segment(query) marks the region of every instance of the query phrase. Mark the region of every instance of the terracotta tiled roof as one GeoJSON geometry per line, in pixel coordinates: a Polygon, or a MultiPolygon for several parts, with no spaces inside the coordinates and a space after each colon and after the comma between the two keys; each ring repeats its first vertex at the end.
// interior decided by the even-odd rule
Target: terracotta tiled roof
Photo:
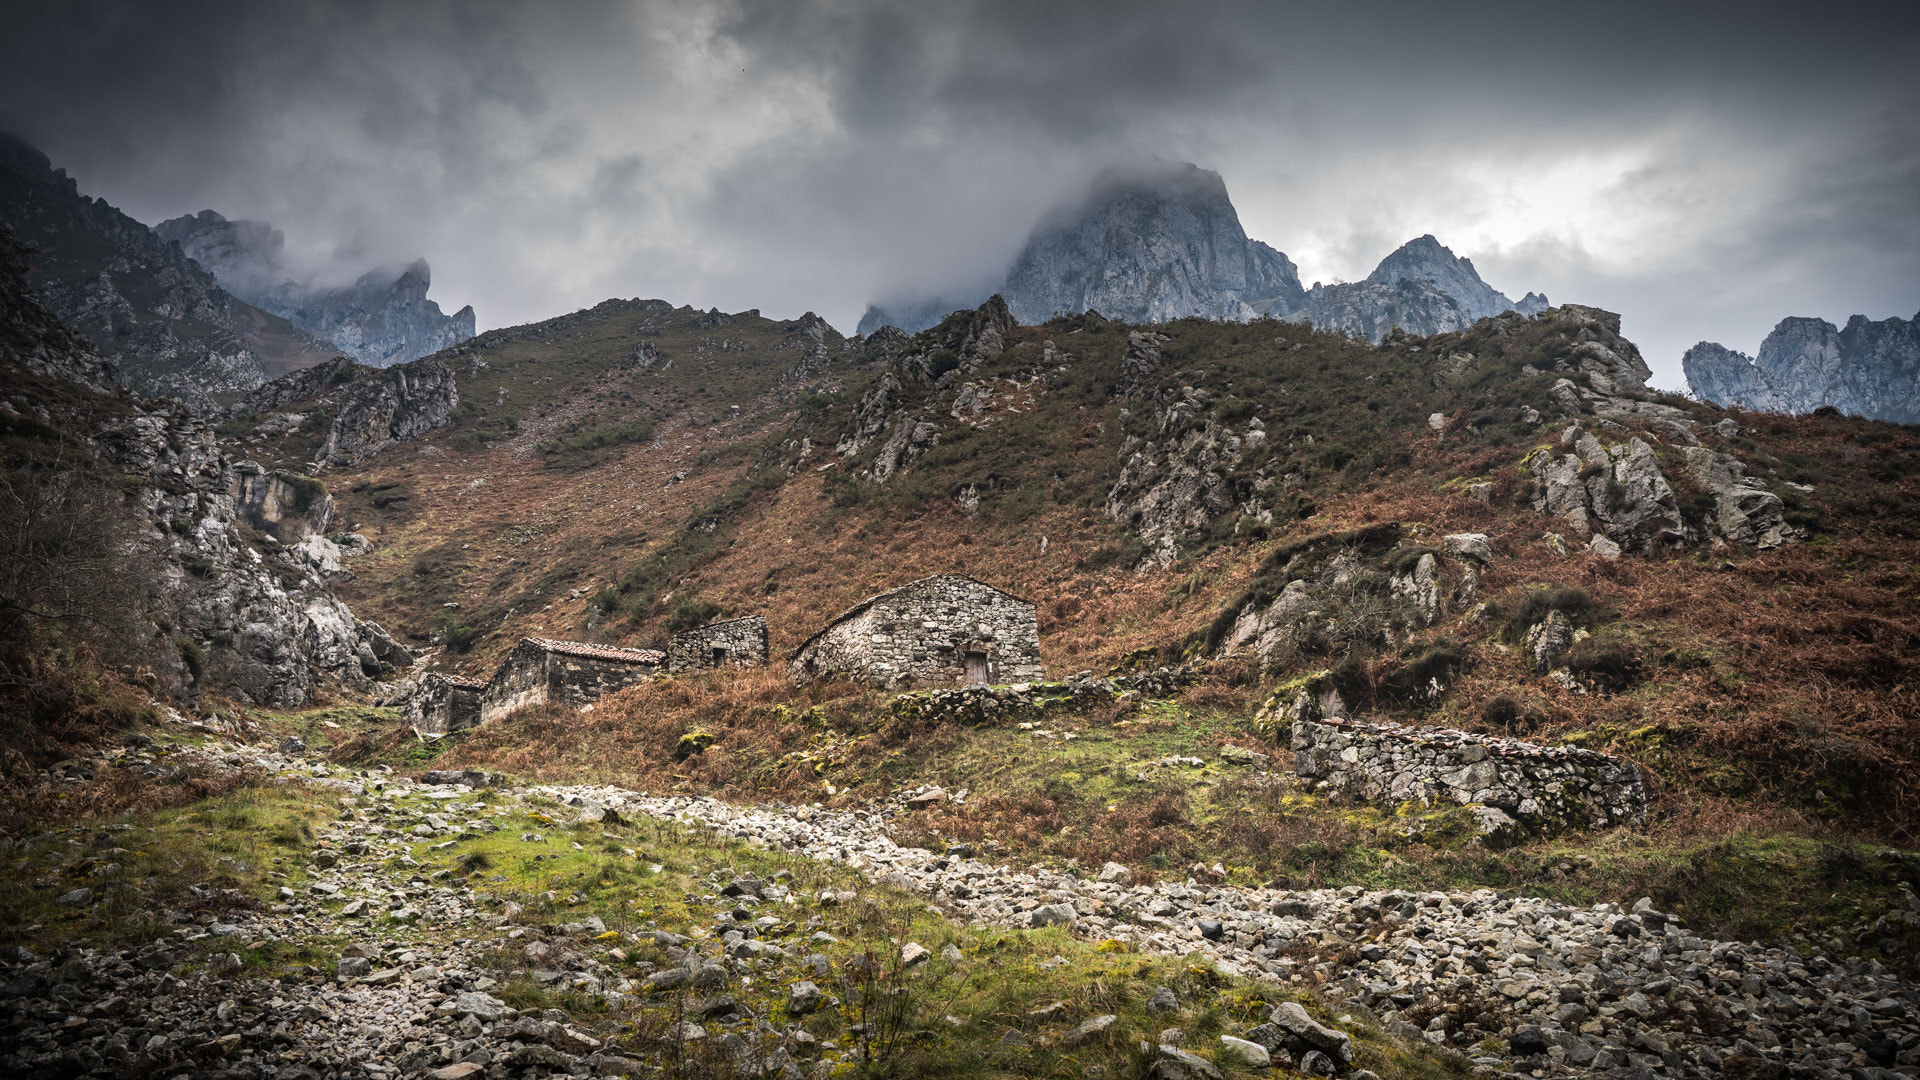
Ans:
{"type": "Polygon", "coordinates": [[[630,648],[534,637],[524,639],[549,652],[564,655],[617,662],[659,664],[665,660],[665,654],[658,650],[639,648],[630,648]]]}

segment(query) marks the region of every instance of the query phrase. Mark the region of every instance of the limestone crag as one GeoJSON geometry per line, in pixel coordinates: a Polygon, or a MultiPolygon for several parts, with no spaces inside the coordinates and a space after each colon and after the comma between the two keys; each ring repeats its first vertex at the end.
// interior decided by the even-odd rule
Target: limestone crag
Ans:
{"type": "Polygon", "coordinates": [[[1381,342],[1395,328],[1420,337],[1464,328],[1481,318],[1511,311],[1530,316],[1548,308],[1546,298],[1532,292],[1516,303],[1484,282],[1468,259],[1456,257],[1430,235],[1408,242],[1381,262],[1365,281],[1302,288],[1295,265],[1282,253],[1246,235],[1220,175],[1191,165],[1156,162],[1141,168],[1111,170],[1097,178],[1082,201],[1053,212],[1036,225],[999,285],[947,291],[937,298],[907,298],[870,306],[858,329],[866,335],[890,324],[911,332],[925,329],[997,289],[1019,322],[1036,325],[1059,315],[1093,312],[1130,323],[1159,323],[1189,317],[1237,321],[1276,316],[1381,342]]]}
{"type": "Polygon", "coordinates": [[[0,136],[0,216],[32,250],[29,284],[61,321],[90,340],[93,352],[113,362],[124,384],[147,395],[174,396],[203,412],[279,373],[322,360],[328,353],[318,342],[284,320],[239,301],[176,246],[105,202],[82,195],[75,180],[55,169],[43,154],[12,136],[0,136]]]}
{"type": "Polygon", "coordinates": [[[0,347],[11,362],[36,374],[58,380],[75,383],[100,392],[111,392],[118,382],[114,364],[95,353],[90,342],[61,323],[44,306],[27,282],[28,255],[11,228],[0,222],[0,309],[7,317],[0,324],[0,347]]]}
{"type": "MultiPolygon", "coordinates": [[[[1005,302],[996,295],[965,316],[910,338],[886,336],[889,343],[880,354],[886,366],[857,404],[850,427],[836,440],[837,455],[848,459],[885,434],[879,450],[863,471],[868,478],[883,483],[937,444],[941,427],[956,422],[976,425],[992,420],[982,415],[988,402],[982,399],[982,387],[967,383],[980,367],[1003,354],[1014,322],[1005,302]]],[[[1044,392],[1044,378],[1038,373],[1021,390],[1044,392]]]]}
{"type": "Polygon", "coordinates": [[[334,287],[294,279],[284,260],[284,235],[265,222],[226,219],[211,209],[162,222],[154,231],[162,240],[179,244],[183,252],[213,275],[227,291],[310,332],[366,365],[384,367],[417,359],[471,339],[475,334],[475,315],[470,305],[449,316],[427,297],[432,272],[423,258],[397,271],[377,269],[366,272],[350,285],[334,287]]]}
{"type": "Polygon", "coordinates": [[[1669,550],[1684,547],[1692,536],[1654,451],[1647,442],[1636,436],[1624,444],[1605,445],[1576,424],[1563,434],[1559,444],[1571,450],[1556,456],[1549,447],[1536,450],[1522,464],[1534,481],[1533,508],[1551,514],[1584,536],[1601,533],[1627,551],[1669,550]]]}
{"type": "Polygon", "coordinates": [[[1828,406],[1849,414],[1907,424],[1920,423],[1920,314],[1909,320],[1894,318],[1876,321],[1855,314],[1842,329],[1818,318],[1791,317],[1782,320],[1762,342],[1757,359],[1705,341],[1686,351],[1682,366],[1693,393],[1708,402],[1766,412],[1805,413],[1828,406]]]}
{"type": "Polygon", "coordinates": [[[1150,549],[1145,561],[1164,568],[1178,559],[1181,541],[1204,531],[1215,520],[1239,504],[1227,478],[1245,454],[1245,435],[1231,431],[1208,415],[1211,395],[1205,390],[1182,386],[1180,397],[1161,410],[1159,432],[1145,440],[1128,439],[1137,445],[1130,453],[1106,500],[1106,515],[1128,527],[1150,549]]]}
{"type": "Polygon", "coordinates": [[[427,358],[354,379],[341,390],[339,406],[317,461],[323,464],[342,465],[357,461],[394,443],[414,438],[447,424],[459,402],[455,376],[441,359],[427,358]]]}
{"type": "Polygon", "coordinates": [[[360,691],[412,664],[411,655],[375,624],[362,622],[325,586],[322,567],[313,563],[311,540],[330,524],[332,501],[316,481],[267,472],[254,463],[229,457],[210,430],[182,408],[156,405],[107,424],[95,438],[102,454],[123,473],[142,478],[140,507],[151,526],[151,538],[164,554],[171,631],[184,642],[172,675],[195,690],[215,687],[258,704],[286,708],[306,704],[324,676],[360,691]]]}
{"type": "Polygon", "coordinates": [[[1299,308],[1303,294],[1295,267],[1283,254],[1246,236],[1220,175],[1188,164],[1157,164],[1137,171],[1112,171],[1097,179],[1083,204],[1050,217],[1037,226],[1008,272],[1004,292],[1014,316],[1024,323],[1042,323],[1057,315],[1096,310],[1106,317],[1133,323],[1163,322],[1191,316],[1242,321],[1264,314],[1284,314],[1299,308]]]}
{"type": "Polygon", "coordinates": [[[1425,729],[1341,719],[1293,723],[1290,738],[1297,775],[1362,800],[1386,805],[1451,803],[1471,807],[1478,829],[1505,842],[1568,830],[1645,822],[1647,797],[1644,779],[1633,763],[1578,748],[1550,747],[1444,729],[1425,729]]]}

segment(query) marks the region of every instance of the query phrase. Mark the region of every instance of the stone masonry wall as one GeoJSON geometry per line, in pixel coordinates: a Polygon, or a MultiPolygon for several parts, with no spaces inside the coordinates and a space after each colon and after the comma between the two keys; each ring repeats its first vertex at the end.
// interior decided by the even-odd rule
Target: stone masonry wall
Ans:
{"type": "Polygon", "coordinates": [[[1294,722],[1291,740],[1300,777],[1323,780],[1335,789],[1372,803],[1454,803],[1473,806],[1483,832],[1513,837],[1644,822],[1647,796],[1643,777],[1634,763],[1583,749],[1545,746],[1445,729],[1422,729],[1347,720],[1294,722]]]}
{"type": "Polygon", "coordinates": [[[711,624],[675,636],[670,640],[666,652],[666,665],[669,672],[705,669],[717,666],[714,662],[714,650],[725,650],[724,664],[738,666],[766,666],[769,656],[768,626],[764,616],[754,615],[711,624]]]}
{"type": "Polygon", "coordinates": [[[965,656],[971,651],[986,653],[989,683],[1034,682],[1044,680],[1044,668],[1040,660],[1036,609],[1032,604],[961,574],[934,576],[872,598],[848,612],[795,651],[789,669],[800,680],[840,671],[882,685],[960,685],[966,681],[965,656]]]}
{"type": "Polygon", "coordinates": [[[481,699],[487,685],[478,681],[430,673],[426,677],[419,691],[407,703],[408,720],[413,727],[425,734],[445,734],[477,726],[481,717],[481,699]]]}
{"type": "Polygon", "coordinates": [[[487,686],[482,699],[480,722],[486,724],[517,711],[550,703],[580,706],[646,678],[658,671],[664,655],[656,651],[595,646],[530,638],[522,641],[506,659],[487,686]]]}

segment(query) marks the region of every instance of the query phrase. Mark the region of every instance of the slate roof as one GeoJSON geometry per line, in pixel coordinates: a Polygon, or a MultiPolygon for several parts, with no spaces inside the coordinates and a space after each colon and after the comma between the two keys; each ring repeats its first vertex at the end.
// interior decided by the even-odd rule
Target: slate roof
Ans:
{"type": "Polygon", "coordinates": [[[655,649],[621,647],[528,636],[525,641],[553,654],[616,662],[660,664],[665,660],[665,653],[655,649]]]}

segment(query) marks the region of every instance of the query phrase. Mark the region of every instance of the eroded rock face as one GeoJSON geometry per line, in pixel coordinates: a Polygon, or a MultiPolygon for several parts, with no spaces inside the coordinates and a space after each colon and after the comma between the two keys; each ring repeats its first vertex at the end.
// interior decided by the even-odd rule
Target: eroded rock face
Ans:
{"type": "Polygon", "coordinates": [[[453,371],[443,362],[430,358],[392,368],[378,375],[356,380],[343,391],[341,403],[318,459],[323,464],[342,465],[359,460],[395,442],[413,438],[447,424],[459,399],[453,371]]]}
{"type": "Polygon", "coordinates": [[[852,423],[836,442],[836,451],[842,458],[851,457],[884,434],[881,448],[862,474],[883,483],[938,443],[941,427],[948,422],[980,423],[992,390],[966,381],[981,367],[1003,354],[1015,323],[1003,299],[995,295],[955,324],[908,339],[889,328],[867,344],[870,349],[882,349],[889,367],[873,383],[857,405],[852,423]]]}
{"type": "Polygon", "coordinates": [[[178,397],[200,412],[212,412],[221,400],[260,385],[272,373],[316,362],[328,355],[320,343],[293,326],[235,298],[179,248],[105,202],[82,195],[75,180],[53,166],[43,153],[10,136],[0,137],[0,218],[43,254],[34,259],[28,283],[60,320],[92,342],[91,352],[112,361],[125,385],[147,395],[178,397]]]}
{"type": "Polygon", "coordinates": [[[248,525],[296,544],[310,545],[330,523],[332,501],[314,480],[264,472],[256,463],[228,458],[209,429],[180,407],[157,405],[108,424],[96,437],[97,448],[122,472],[143,477],[141,505],[164,559],[172,632],[188,642],[173,676],[197,690],[215,686],[258,704],[287,708],[306,705],[322,675],[362,691],[411,662],[411,656],[375,624],[361,622],[324,584],[325,571],[295,546],[255,546],[241,529],[248,525]]]}
{"type": "Polygon", "coordinates": [[[1556,455],[1549,447],[1537,450],[1522,463],[1535,480],[1534,508],[1553,515],[1584,536],[1600,532],[1628,551],[1666,550],[1683,546],[1691,536],[1653,447],[1636,435],[1623,444],[1608,446],[1577,425],[1565,431],[1559,444],[1570,451],[1556,455]]]}
{"type": "Polygon", "coordinates": [[[1151,550],[1150,561],[1163,568],[1178,559],[1180,540],[1203,530],[1237,503],[1225,479],[1245,455],[1244,439],[1207,416],[1207,392],[1184,387],[1182,396],[1163,410],[1159,436],[1143,443],[1131,453],[1106,500],[1107,516],[1128,526],[1151,550]]]}
{"type": "Polygon", "coordinates": [[[1706,341],[1695,346],[1683,356],[1683,370],[1695,394],[1706,401],[1760,411],[1806,413],[1827,405],[1853,415],[1910,424],[1920,422],[1920,314],[1909,320],[1894,318],[1876,321],[1855,314],[1843,329],[1818,318],[1784,318],[1762,342],[1757,359],[1706,341]]]}
{"type": "Polygon", "coordinates": [[[1263,317],[1291,318],[1379,342],[1396,328],[1418,337],[1465,328],[1480,318],[1509,311],[1531,315],[1547,309],[1546,297],[1531,293],[1516,303],[1481,280],[1470,260],[1457,257],[1430,235],[1411,241],[1388,256],[1365,281],[1302,289],[1295,266],[1284,254],[1246,235],[1219,175],[1189,164],[1155,164],[1110,172],[1096,180],[1083,200],[1055,211],[1035,226],[1001,283],[950,290],[933,299],[901,299],[871,306],[859,325],[863,335],[891,324],[912,332],[927,328],[998,288],[1021,323],[1038,324],[1060,315],[1093,311],[1131,323],[1158,323],[1189,317],[1242,321],[1263,317]]]}
{"type": "Polygon", "coordinates": [[[1529,316],[1548,309],[1546,297],[1531,292],[1517,303],[1483,281],[1469,259],[1458,257],[1429,234],[1409,242],[1385,258],[1364,281],[1323,286],[1317,283],[1305,295],[1294,317],[1324,330],[1334,330],[1380,343],[1394,328],[1416,337],[1466,329],[1479,319],[1513,310],[1529,316]]]}
{"type": "Polygon", "coordinates": [[[283,259],[284,236],[267,222],[230,220],[210,209],[162,222],[154,231],[162,240],[178,243],[182,251],[206,270],[229,292],[310,332],[364,364],[381,368],[412,361],[473,338],[476,318],[470,305],[449,316],[427,297],[432,272],[423,258],[398,271],[373,269],[348,286],[335,288],[299,281],[283,259]]]}
{"type": "Polygon", "coordinates": [[[1236,320],[1295,311],[1304,297],[1295,267],[1283,254],[1246,236],[1220,175],[1185,163],[1107,174],[1096,180],[1084,204],[1038,225],[1008,273],[1005,291],[1011,310],[1023,323],[1041,323],[1057,315],[1091,310],[1129,322],[1164,322],[1188,316],[1236,320]]]}
{"type": "Polygon", "coordinates": [[[1714,526],[1720,535],[1731,542],[1754,545],[1765,550],[1803,537],[1802,533],[1786,522],[1784,505],[1781,499],[1766,489],[1759,480],[1747,475],[1745,465],[1733,456],[1701,447],[1687,447],[1683,452],[1693,478],[1711,494],[1715,503],[1714,526]]]}

